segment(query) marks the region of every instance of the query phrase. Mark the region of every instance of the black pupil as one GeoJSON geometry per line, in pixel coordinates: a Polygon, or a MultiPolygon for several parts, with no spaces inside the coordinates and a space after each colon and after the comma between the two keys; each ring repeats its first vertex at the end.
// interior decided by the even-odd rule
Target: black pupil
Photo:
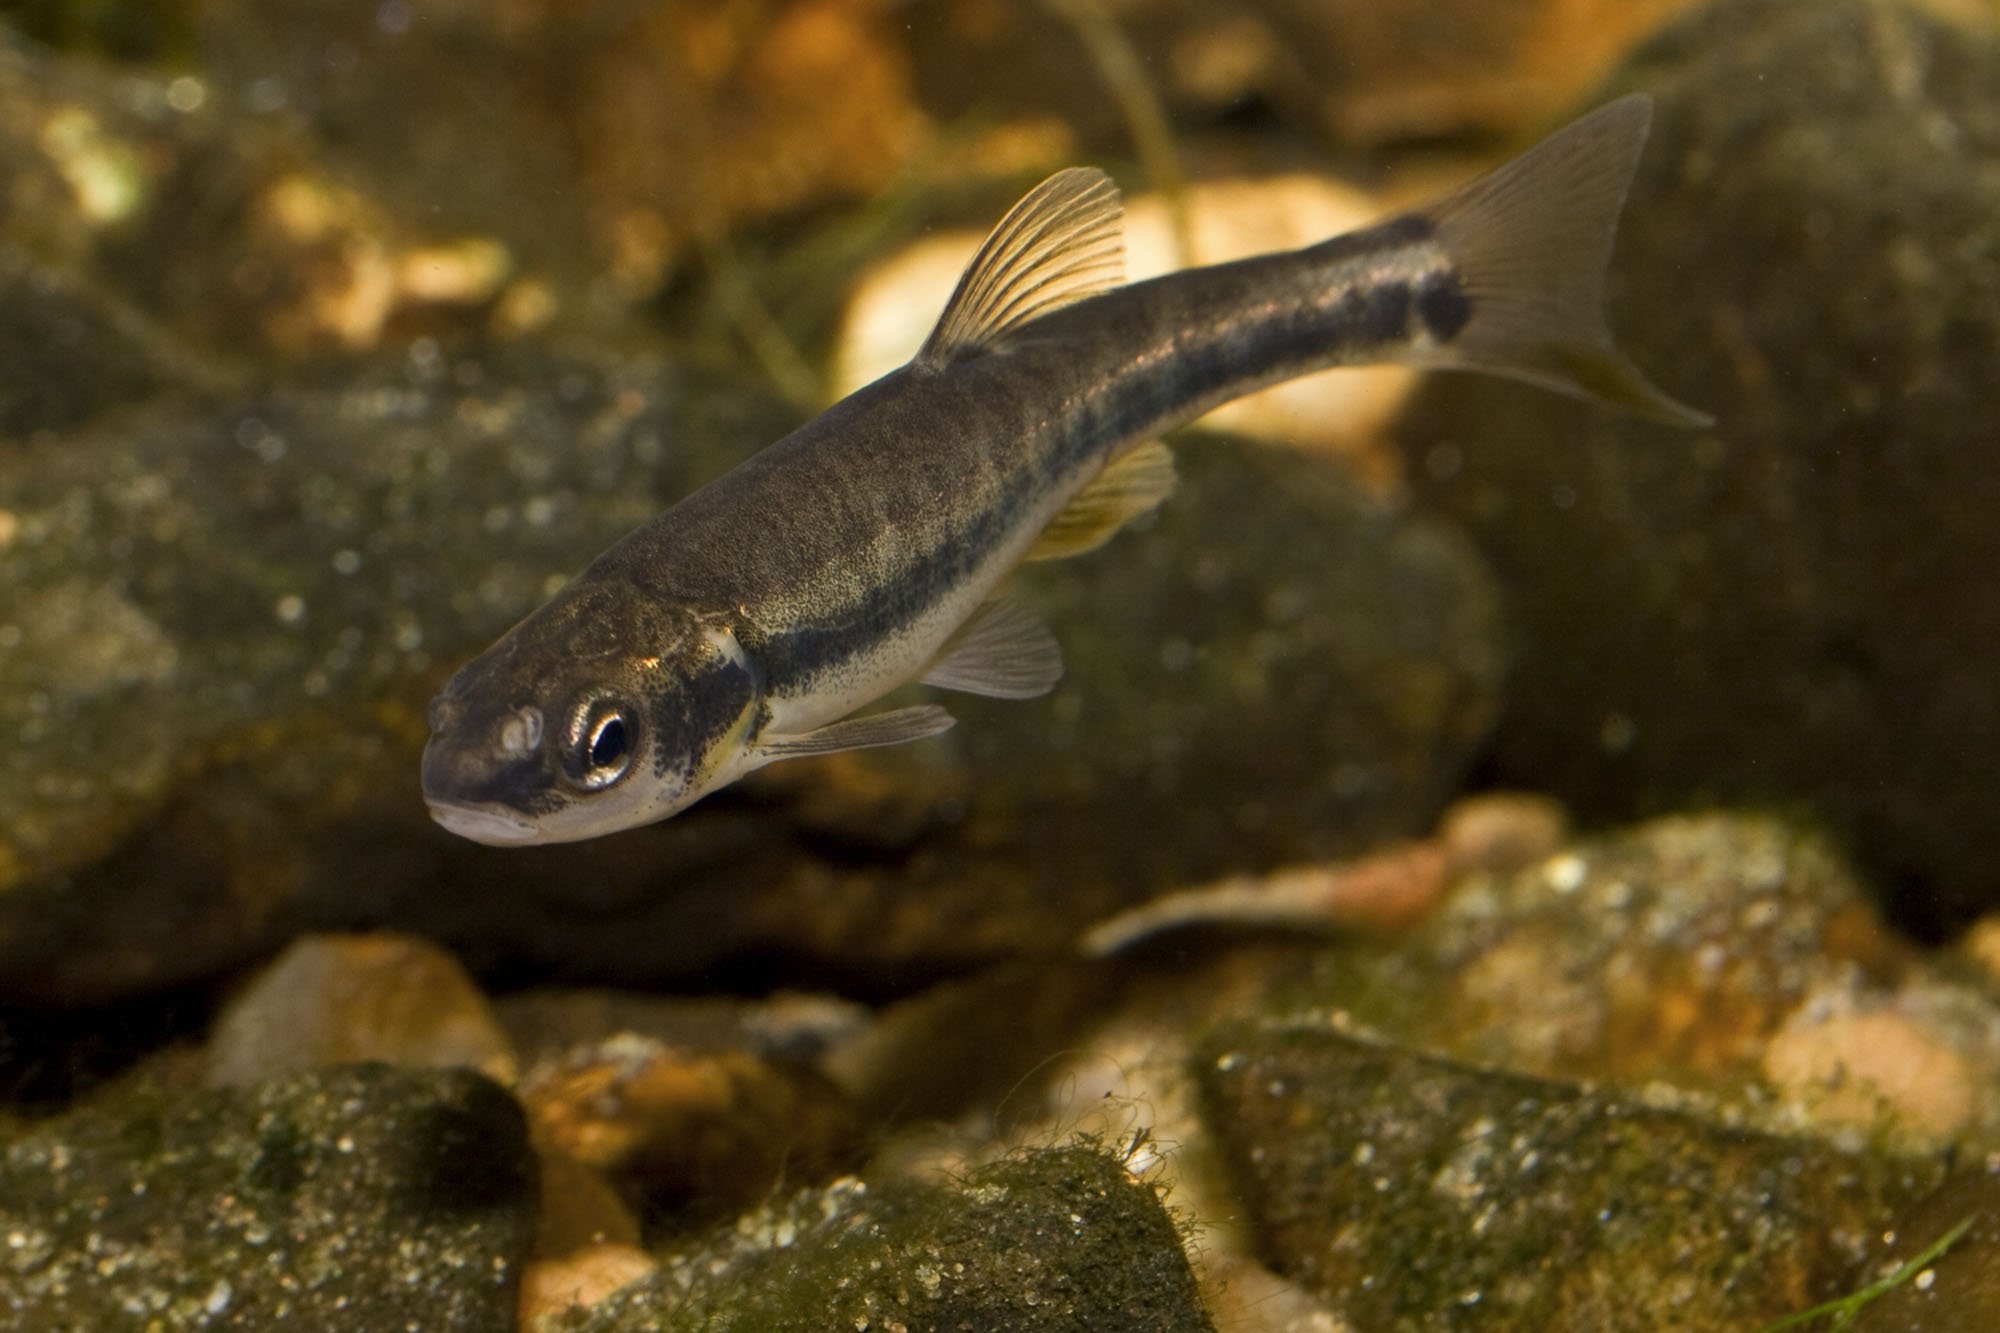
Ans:
{"type": "Polygon", "coordinates": [[[611,767],[625,754],[627,742],[625,725],[621,719],[614,716],[601,724],[593,736],[590,752],[590,763],[595,768],[611,767]]]}

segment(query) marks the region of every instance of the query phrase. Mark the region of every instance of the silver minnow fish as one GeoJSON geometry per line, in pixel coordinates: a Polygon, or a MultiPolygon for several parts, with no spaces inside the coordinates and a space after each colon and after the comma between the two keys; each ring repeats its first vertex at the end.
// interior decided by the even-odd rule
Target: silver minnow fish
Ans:
{"type": "Polygon", "coordinates": [[[946,730],[953,718],[934,703],[860,715],[865,706],[908,682],[1020,700],[1051,691],[1063,667],[1050,631],[995,589],[1020,562],[1083,553],[1167,497],[1175,472],[1159,436],[1231,398],[1325,367],[1390,361],[1493,372],[1691,427],[1708,419],[1658,392],[1614,349],[1601,315],[1601,287],[1619,213],[1650,123],[1650,100],[1630,95],[1585,116],[1513,161],[1430,205],[1309,247],[1122,285],[1121,205],[1115,186],[1095,169],[1063,170],[1023,197],[982,245],[919,355],[632,532],[449,681],[432,706],[421,780],[432,815],[449,830],[492,845],[574,841],[661,819],[765,764],[786,758],[917,740],[946,730]]]}

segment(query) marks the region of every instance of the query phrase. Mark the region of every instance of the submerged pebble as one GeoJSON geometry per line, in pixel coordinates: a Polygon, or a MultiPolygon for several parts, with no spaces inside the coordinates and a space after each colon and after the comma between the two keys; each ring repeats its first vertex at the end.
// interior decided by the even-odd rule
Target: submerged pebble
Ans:
{"type": "Polygon", "coordinates": [[[1847,1156],[1815,1143],[1749,1134],[1566,1084],[1482,1071],[1360,1040],[1323,1025],[1226,1026],[1202,1046],[1196,1065],[1212,1125],[1273,1267],[1335,1303],[1358,1327],[1656,1329],[1667,1326],[1752,1329],[1835,1294],[1871,1254],[1896,1211],[1936,1182],[1936,1165],[1847,1156]]]}
{"type": "Polygon", "coordinates": [[[534,1167],[520,1110],[503,1089],[465,1072],[407,1071],[377,1065],[303,1073],[250,1088],[167,1095],[142,1089],[11,1136],[0,1156],[0,1317],[20,1329],[129,1328],[136,1311],[170,1329],[214,1326],[399,1328],[411,1325],[470,1333],[509,1326],[534,1217],[534,1167]]]}
{"type": "Polygon", "coordinates": [[[678,1250],[661,1273],[620,1290],[561,1327],[574,1333],[620,1333],[657,1329],[663,1316],[699,1322],[704,1328],[758,1333],[820,1333],[829,1328],[984,1328],[1032,1332],[1081,1328],[1174,1333],[1215,1328],[1200,1306],[1175,1224],[1153,1190],[1104,1153],[1079,1146],[1023,1153],[948,1179],[870,1184],[850,1179],[757,1209],[731,1227],[678,1250]]]}
{"type": "Polygon", "coordinates": [[[621,1186],[649,1211],[705,1216],[726,1215],[769,1196],[776,1187],[816,1182],[857,1163],[862,1129],[851,1105],[836,1087],[806,1067],[764,1060],[740,1050],[693,1051],[623,1033],[540,1061],[524,1073],[520,1091],[539,1146],[590,1168],[621,1186]]]}
{"type": "Polygon", "coordinates": [[[503,1084],[514,1081],[516,1058],[486,1001],[456,958],[424,940],[387,935],[303,936],[243,987],[223,1010],[208,1041],[208,1078],[216,1085],[247,1085],[297,1071],[358,1061],[381,1061],[405,1066],[474,1068],[503,1084]]]}
{"type": "Polygon", "coordinates": [[[1511,874],[1472,873],[1459,879],[1436,913],[1386,948],[1344,949],[1324,956],[1303,995],[1407,1042],[1522,1071],[1585,1079],[1646,1080],[1722,1097],[1741,1114],[1775,1128],[1806,1128],[1846,1144],[1865,1131],[1918,1147],[1956,1140],[2000,1144],[2000,1028],[1989,999],[1947,967],[1927,965],[1881,926],[1852,871],[1821,838],[1767,819],[1712,814],[1659,820],[1579,843],[1511,874]]]}

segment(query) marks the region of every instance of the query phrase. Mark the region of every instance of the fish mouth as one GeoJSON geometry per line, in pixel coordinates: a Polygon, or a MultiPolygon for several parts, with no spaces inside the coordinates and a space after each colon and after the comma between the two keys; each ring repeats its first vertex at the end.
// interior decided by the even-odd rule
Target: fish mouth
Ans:
{"type": "Polygon", "coordinates": [[[426,802],[432,818],[449,832],[483,844],[495,846],[516,846],[541,841],[541,833],[534,825],[518,817],[490,807],[432,799],[426,802]]]}

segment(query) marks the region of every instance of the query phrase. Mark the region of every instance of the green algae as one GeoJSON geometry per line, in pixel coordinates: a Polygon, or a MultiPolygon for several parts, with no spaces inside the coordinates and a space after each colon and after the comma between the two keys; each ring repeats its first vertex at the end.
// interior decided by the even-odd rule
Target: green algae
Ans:
{"type": "Polygon", "coordinates": [[[1924,1249],[1888,1274],[1854,1292],[1778,1320],[1766,1326],[1760,1333],[1779,1333],[1825,1318],[1828,1333],[1848,1328],[1864,1309],[1877,1300],[1909,1282],[1958,1243],[1971,1229],[1974,1219],[1966,1218],[1924,1249]]]}
{"type": "Polygon", "coordinates": [[[1936,1167],[1847,1155],[1815,1143],[1731,1129],[1572,1084],[1479,1070],[1376,1044],[1318,1026],[1236,1026],[1215,1033],[1196,1057],[1206,1116],[1249,1207],[1260,1251],[1277,1271],[1340,1305],[1361,1327],[1404,1330],[1546,1327],[1603,1329],[1749,1329],[1836,1288],[1856,1269],[1897,1208],[1935,1181],[1936,1167]]]}
{"type": "Polygon", "coordinates": [[[501,1089],[478,1075],[350,1066],[240,1089],[181,1096],[140,1085],[103,1104],[41,1124],[14,1137],[0,1154],[0,1271],[14,1328],[125,1328],[136,1315],[163,1330],[217,1326],[272,1327],[288,1319],[319,1327],[391,1328],[414,1320],[426,1328],[471,1331],[507,1326],[533,1223],[536,1172],[520,1110],[501,1089]]]}
{"type": "Polygon", "coordinates": [[[850,1181],[751,1215],[701,1248],[681,1255],[662,1273],[549,1326],[567,1333],[622,1333],[644,1329],[730,1333],[819,1333],[827,1328],[1069,1330],[1159,1333],[1210,1330],[1173,1221],[1147,1184],[1132,1178],[1116,1159],[1088,1147],[1072,1146],[1023,1153],[943,1183],[898,1180],[870,1186],[850,1181]]]}

